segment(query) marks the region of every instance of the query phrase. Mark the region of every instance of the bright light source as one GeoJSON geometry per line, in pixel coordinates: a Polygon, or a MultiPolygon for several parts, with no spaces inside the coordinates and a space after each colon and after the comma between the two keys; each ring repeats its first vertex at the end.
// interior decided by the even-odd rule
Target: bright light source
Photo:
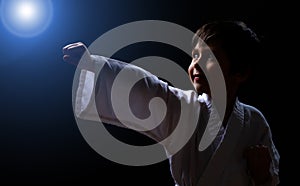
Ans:
{"type": "Polygon", "coordinates": [[[52,17],[52,5],[50,0],[3,0],[1,6],[1,15],[2,21],[6,28],[12,33],[21,37],[32,37],[37,35],[43,32],[47,28],[51,21],[52,17]]]}
{"type": "Polygon", "coordinates": [[[37,7],[35,7],[33,3],[23,2],[24,3],[20,3],[17,7],[16,13],[18,14],[19,19],[23,20],[24,21],[30,21],[34,19],[37,13],[37,7]]]}

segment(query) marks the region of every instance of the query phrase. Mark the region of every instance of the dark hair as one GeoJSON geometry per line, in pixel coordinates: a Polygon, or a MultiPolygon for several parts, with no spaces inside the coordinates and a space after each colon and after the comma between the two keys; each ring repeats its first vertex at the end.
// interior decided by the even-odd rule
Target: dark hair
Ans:
{"type": "Polygon", "coordinates": [[[222,49],[226,52],[229,58],[231,64],[230,69],[232,73],[245,72],[247,69],[252,68],[260,61],[261,56],[261,52],[260,41],[256,34],[252,30],[246,26],[246,24],[240,21],[221,21],[217,22],[213,22],[203,25],[196,33],[192,42],[194,48],[198,42],[202,40],[209,46],[210,42],[214,41],[221,45],[222,49]]]}

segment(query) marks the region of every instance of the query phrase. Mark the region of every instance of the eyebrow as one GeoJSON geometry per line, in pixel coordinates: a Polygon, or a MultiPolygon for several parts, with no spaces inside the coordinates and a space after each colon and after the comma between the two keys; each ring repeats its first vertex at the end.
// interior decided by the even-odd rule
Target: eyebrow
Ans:
{"type": "MultiPolygon", "coordinates": [[[[202,52],[206,52],[208,50],[212,51],[212,50],[209,46],[205,45],[206,46],[201,46],[202,50],[202,52]]],[[[192,53],[197,52],[198,52],[199,46],[198,49],[196,49],[196,45],[192,50],[192,53]]]]}
{"type": "Polygon", "coordinates": [[[192,54],[196,52],[198,52],[195,48],[192,50],[192,54]]]}

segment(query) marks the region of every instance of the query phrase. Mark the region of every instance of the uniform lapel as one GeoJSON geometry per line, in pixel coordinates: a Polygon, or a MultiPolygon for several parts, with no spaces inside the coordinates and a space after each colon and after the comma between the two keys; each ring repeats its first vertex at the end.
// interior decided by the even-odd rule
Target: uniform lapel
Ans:
{"type": "Polygon", "coordinates": [[[242,105],[241,105],[237,100],[232,114],[228,123],[228,124],[224,138],[210,160],[203,174],[200,178],[198,182],[198,186],[208,185],[210,186],[214,186],[218,184],[219,182],[227,162],[229,162],[229,158],[231,157],[239,139],[243,127],[244,115],[244,110],[242,105]]]}

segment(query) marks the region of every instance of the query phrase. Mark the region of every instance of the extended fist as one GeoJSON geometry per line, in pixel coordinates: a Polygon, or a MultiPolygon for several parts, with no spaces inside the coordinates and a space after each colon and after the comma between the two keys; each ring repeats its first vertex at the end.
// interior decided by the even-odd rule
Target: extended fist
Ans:
{"type": "Polygon", "coordinates": [[[70,44],[63,47],[63,60],[69,63],[77,66],[81,59],[83,57],[85,61],[91,61],[91,57],[90,53],[85,45],[81,42],[77,42],[77,43],[70,44]]]}

